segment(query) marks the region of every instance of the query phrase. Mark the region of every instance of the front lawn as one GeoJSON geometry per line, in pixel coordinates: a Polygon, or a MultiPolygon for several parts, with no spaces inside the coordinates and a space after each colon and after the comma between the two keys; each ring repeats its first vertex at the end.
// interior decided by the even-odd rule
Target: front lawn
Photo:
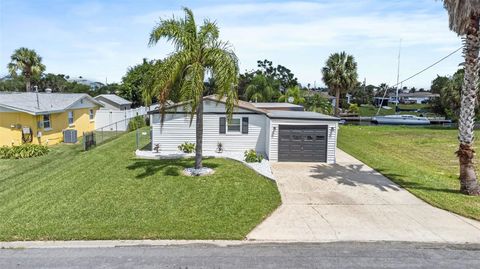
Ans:
{"type": "Polygon", "coordinates": [[[239,162],[223,159],[205,159],[205,166],[215,168],[215,174],[205,177],[189,177],[181,175],[182,168],[193,166],[193,160],[142,160],[134,158],[135,142],[135,132],[131,132],[87,152],[80,152],[80,146],[56,145],[47,156],[20,160],[0,160],[0,241],[19,240],[62,240],[85,239],[242,239],[280,204],[280,197],[275,183],[259,175],[239,162]]]}
{"type": "MultiPolygon", "coordinates": [[[[455,154],[458,145],[457,138],[457,130],[453,129],[412,127],[376,126],[342,126],[339,131],[338,147],[362,161],[405,188],[418,197],[433,205],[467,217],[480,220],[480,197],[473,197],[464,195],[459,192],[458,171],[458,160],[455,154]]],[[[478,157],[476,161],[477,171],[480,166],[478,157]]]]}

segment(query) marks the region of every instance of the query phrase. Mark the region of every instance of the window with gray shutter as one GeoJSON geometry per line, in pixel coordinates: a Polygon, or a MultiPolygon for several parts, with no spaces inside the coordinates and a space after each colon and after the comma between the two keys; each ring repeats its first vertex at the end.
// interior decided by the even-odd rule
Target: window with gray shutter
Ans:
{"type": "Polygon", "coordinates": [[[225,134],[226,132],[226,117],[220,117],[219,120],[219,133],[221,134],[225,134]]]}
{"type": "Polygon", "coordinates": [[[242,134],[248,134],[249,128],[249,118],[247,117],[243,117],[242,120],[242,134]]]}

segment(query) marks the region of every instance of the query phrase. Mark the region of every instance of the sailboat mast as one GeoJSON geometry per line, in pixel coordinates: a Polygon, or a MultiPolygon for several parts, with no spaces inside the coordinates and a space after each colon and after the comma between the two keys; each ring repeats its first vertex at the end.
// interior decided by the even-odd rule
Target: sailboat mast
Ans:
{"type": "Polygon", "coordinates": [[[397,73],[396,90],[396,96],[395,111],[396,115],[398,113],[399,95],[399,87],[398,89],[399,81],[400,67],[401,51],[401,47],[402,39],[400,39],[399,50],[398,56],[397,73]]]}

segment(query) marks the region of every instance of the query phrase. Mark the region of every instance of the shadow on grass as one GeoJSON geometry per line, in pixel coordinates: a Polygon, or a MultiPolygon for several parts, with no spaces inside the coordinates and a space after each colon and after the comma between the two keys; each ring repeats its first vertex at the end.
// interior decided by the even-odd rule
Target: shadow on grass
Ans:
{"type": "Polygon", "coordinates": [[[459,191],[461,190],[442,188],[428,187],[420,183],[407,181],[403,178],[406,178],[409,176],[405,175],[398,175],[400,174],[389,173],[384,170],[378,169],[377,171],[386,177],[402,186],[403,188],[407,188],[413,190],[421,190],[435,192],[439,192],[455,194],[463,194],[459,191]]]}
{"type": "MultiPolygon", "coordinates": [[[[182,171],[186,168],[193,167],[195,161],[191,158],[187,159],[181,158],[179,159],[165,159],[155,160],[139,159],[135,159],[133,163],[127,166],[127,169],[132,170],[138,170],[139,172],[135,177],[141,179],[155,175],[160,173],[165,176],[183,176],[182,171]]],[[[218,165],[210,162],[204,166],[214,169],[218,167],[218,165]]],[[[208,160],[205,157],[204,160],[208,160]]]]}

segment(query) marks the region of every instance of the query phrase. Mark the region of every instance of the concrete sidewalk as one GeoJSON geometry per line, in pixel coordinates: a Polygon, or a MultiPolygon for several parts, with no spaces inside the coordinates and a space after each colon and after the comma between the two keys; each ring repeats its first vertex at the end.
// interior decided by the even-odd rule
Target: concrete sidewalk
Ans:
{"type": "Polygon", "coordinates": [[[463,243],[480,243],[480,223],[434,207],[427,204],[356,159],[337,148],[337,163],[333,165],[317,163],[279,163],[273,165],[273,173],[276,178],[281,194],[283,203],[274,213],[247,236],[249,240],[318,242],[333,241],[399,241],[422,242],[463,243]]]}

